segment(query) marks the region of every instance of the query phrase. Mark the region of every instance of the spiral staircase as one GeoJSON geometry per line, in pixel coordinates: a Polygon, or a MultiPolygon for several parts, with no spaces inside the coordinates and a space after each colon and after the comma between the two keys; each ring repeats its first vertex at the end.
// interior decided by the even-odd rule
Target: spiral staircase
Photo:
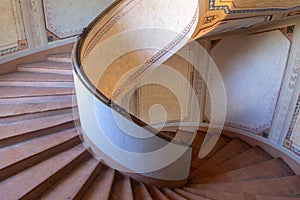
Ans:
{"type": "MultiPolygon", "coordinates": [[[[188,131],[188,127],[158,130],[144,122],[119,104],[119,100],[131,90],[136,82],[143,81],[143,77],[167,61],[178,51],[194,40],[202,36],[199,27],[200,12],[199,1],[192,0],[180,1],[161,1],[117,0],[95,19],[82,33],[74,46],[73,52],[45,55],[45,61],[18,64],[16,72],[0,75],[0,200],[35,199],[65,200],[72,199],[110,199],[199,200],[203,199],[226,200],[287,200],[300,199],[300,166],[286,155],[261,142],[255,141],[239,134],[224,132],[219,136],[215,131],[219,126],[212,131],[199,126],[191,126],[196,131],[188,131]],[[177,149],[185,149],[178,159],[169,165],[150,171],[143,171],[144,166],[166,161],[177,149]],[[154,151],[166,144],[174,145],[166,153],[158,155],[151,160],[136,159],[138,154],[154,151]],[[119,156],[103,139],[110,138],[119,147],[128,150],[119,156]],[[113,119],[119,120],[134,133],[128,137],[113,119]],[[139,131],[150,133],[149,142],[143,138],[135,139],[139,131]],[[133,171],[120,170],[112,160],[133,171]],[[203,146],[208,151],[204,157],[200,157],[203,146]],[[105,137],[99,133],[104,131],[105,137]]],[[[222,98],[219,91],[210,93],[211,99],[222,98]]],[[[222,105],[212,103],[211,107],[218,106],[216,110],[222,109],[222,105]]],[[[211,16],[204,21],[212,22],[216,19],[211,16]]],[[[300,6],[291,8],[295,10],[300,6]]],[[[285,8],[278,11],[284,12],[285,8]]]]}
{"type": "MultiPolygon", "coordinates": [[[[17,72],[6,74],[0,76],[0,118],[1,133],[0,138],[0,200],[33,199],[55,199],[59,200],[70,199],[170,199],[176,200],[187,199],[195,200],[206,199],[223,200],[227,199],[246,200],[285,200],[300,199],[300,179],[287,164],[279,157],[273,157],[260,146],[252,146],[243,140],[222,135],[213,149],[206,157],[199,159],[197,154],[206,134],[205,132],[198,131],[192,145],[192,160],[189,178],[185,186],[177,188],[146,184],[109,167],[91,156],[89,152],[81,142],[75,123],[78,119],[76,112],[76,101],[74,101],[74,89],[70,53],[49,55],[45,61],[19,65],[17,72]]],[[[171,135],[176,133],[166,133],[171,135]]]]}

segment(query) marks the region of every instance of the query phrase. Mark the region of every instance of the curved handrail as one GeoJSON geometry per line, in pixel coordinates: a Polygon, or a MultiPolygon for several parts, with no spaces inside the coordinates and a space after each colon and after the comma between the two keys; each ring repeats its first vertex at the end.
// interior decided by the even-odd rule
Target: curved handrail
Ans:
{"type": "Polygon", "coordinates": [[[169,137],[164,134],[160,133],[160,131],[133,115],[104,95],[98,88],[94,86],[83,71],[82,69],[82,65],[80,57],[81,56],[82,46],[84,44],[85,40],[89,33],[105,15],[106,14],[115,8],[115,6],[122,2],[122,0],[116,0],[94,19],[87,27],[83,29],[82,33],[79,35],[77,40],[75,43],[72,54],[72,63],[73,69],[77,76],[87,89],[99,100],[104,104],[120,114],[127,119],[133,122],[140,127],[144,128],[151,133],[167,141],[184,146],[191,146],[191,144],[187,144],[180,140],[174,140],[173,138],[169,137]]]}
{"type": "Polygon", "coordinates": [[[74,71],[86,88],[99,100],[105,105],[109,107],[120,114],[127,119],[133,122],[137,125],[145,129],[154,135],[155,135],[169,142],[172,142],[183,146],[187,146],[187,144],[181,141],[175,140],[172,138],[160,133],[161,132],[140,119],[126,111],[125,109],[120,106],[116,104],[108,98],[92,84],[91,83],[86,76],[82,71],[80,66],[78,63],[78,59],[79,53],[78,55],[79,50],[82,39],[81,36],[77,41],[74,46],[74,50],[72,54],[72,63],[74,71]]]}

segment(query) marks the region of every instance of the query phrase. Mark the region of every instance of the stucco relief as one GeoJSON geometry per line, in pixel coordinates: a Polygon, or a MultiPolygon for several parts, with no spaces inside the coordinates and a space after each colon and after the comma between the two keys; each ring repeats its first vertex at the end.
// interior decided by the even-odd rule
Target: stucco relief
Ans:
{"type": "Polygon", "coordinates": [[[284,144],[285,147],[300,156],[300,95],[299,95],[297,103],[295,107],[292,120],[290,124],[289,128],[284,144]]]}
{"type": "Polygon", "coordinates": [[[46,29],[60,39],[62,39],[77,35],[81,32],[84,27],[85,27],[96,17],[108,6],[114,1],[110,0],[104,0],[100,1],[96,0],[89,0],[88,3],[84,0],[43,0],[45,15],[46,29]]]}
{"type": "MultiPolygon", "coordinates": [[[[289,40],[279,31],[272,31],[270,32],[234,38],[223,39],[212,49],[211,54],[220,70],[225,84],[227,96],[227,114],[225,126],[241,129],[256,134],[260,134],[270,128],[278,98],[280,89],[284,74],[290,46],[289,40]]],[[[208,119],[210,118],[210,105],[208,99],[206,105],[205,114],[208,119]]]]}
{"type": "Polygon", "coordinates": [[[282,88],[281,96],[278,102],[278,106],[276,110],[276,114],[271,130],[271,139],[270,137],[271,142],[275,144],[284,142],[282,138],[286,139],[286,134],[289,128],[287,124],[291,123],[287,120],[291,120],[291,114],[294,110],[290,110],[290,105],[294,106],[293,101],[293,97],[296,87],[297,89],[296,83],[299,78],[300,68],[300,36],[299,38],[300,30],[300,26],[296,25],[294,29],[294,35],[288,61],[286,73],[284,82],[282,88]]]}
{"type": "Polygon", "coordinates": [[[18,0],[6,0],[2,2],[1,1],[0,8],[0,26],[2,30],[6,30],[1,32],[0,42],[0,56],[15,52],[23,49],[27,49],[28,48],[28,44],[26,36],[24,23],[22,10],[21,9],[21,2],[18,0]]]}
{"type": "Polygon", "coordinates": [[[30,14],[29,16],[30,22],[30,32],[32,39],[33,42],[35,46],[40,46],[44,43],[46,43],[45,40],[45,30],[44,25],[45,27],[44,21],[41,2],[40,1],[32,0],[28,0],[27,3],[30,14]]]}
{"type": "Polygon", "coordinates": [[[248,0],[225,0],[227,1],[221,0],[209,0],[209,10],[224,10],[226,14],[232,14],[249,13],[260,12],[260,13],[264,12],[273,11],[282,12],[286,12],[295,9],[299,9],[300,7],[299,2],[296,0],[292,0],[288,2],[287,1],[275,0],[266,0],[262,1],[248,0]]]}

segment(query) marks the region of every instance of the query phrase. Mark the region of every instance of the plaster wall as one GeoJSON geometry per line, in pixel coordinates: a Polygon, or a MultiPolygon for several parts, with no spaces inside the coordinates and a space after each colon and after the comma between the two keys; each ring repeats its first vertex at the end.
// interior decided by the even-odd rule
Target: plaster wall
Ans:
{"type": "MultiPolygon", "coordinates": [[[[92,0],[91,1],[65,0],[2,0],[0,7],[0,36],[0,64],[41,51],[71,43],[72,43],[76,40],[76,36],[81,33],[82,29],[85,27],[107,7],[114,1],[110,0],[104,0],[100,1],[92,0]]],[[[5,71],[12,71],[10,70],[2,70],[5,71]]],[[[1,65],[0,67],[6,67],[1,65]]]]}
{"type": "MultiPolygon", "coordinates": [[[[290,42],[279,30],[264,33],[226,39],[222,39],[211,51],[211,55],[218,67],[222,75],[225,84],[227,97],[227,115],[225,125],[231,127],[244,130],[256,134],[267,135],[270,129],[277,102],[287,62],[290,46],[290,42]]],[[[206,116],[210,117],[210,108],[208,104],[206,108],[206,116]]]]}

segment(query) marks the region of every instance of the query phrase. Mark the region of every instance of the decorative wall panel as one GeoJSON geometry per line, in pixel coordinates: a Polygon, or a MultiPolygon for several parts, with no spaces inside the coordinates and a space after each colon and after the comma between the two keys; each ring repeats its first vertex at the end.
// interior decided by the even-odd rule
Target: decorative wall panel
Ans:
{"type": "MultiPolygon", "coordinates": [[[[178,55],[174,55],[162,64],[177,72],[174,74],[176,74],[187,81],[178,83],[180,80],[163,67],[159,67],[152,71],[145,80],[148,83],[153,83],[144,85],[138,89],[134,97],[136,106],[134,110],[138,111],[137,116],[145,122],[150,123],[150,121],[152,125],[168,123],[189,122],[191,119],[191,107],[192,89],[194,82],[194,69],[188,61],[178,55]],[[164,85],[161,85],[163,79],[164,85]],[[152,84],[157,83],[159,84],[152,84]]],[[[195,54],[195,45],[190,44],[180,50],[178,54],[194,61],[196,59],[195,54]]]]}
{"type": "Polygon", "coordinates": [[[71,37],[79,34],[82,30],[85,27],[95,18],[108,6],[114,1],[112,0],[88,0],[90,1],[82,0],[43,0],[44,10],[45,19],[48,38],[49,42],[60,39],[71,37]]]}
{"type": "Polygon", "coordinates": [[[295,107],[292,120],[287,134],[286,139],[283,146],[290,150],[297,154],[299,157],[300,155],[300,94],[298,100],[298,101],[295,107]]]}
{"type": "MultiPolygon", "coordinates": [[[[230,38],[224,39],[218,42],[211,51],[211,55],[216,63],[222,75],[226,90],[227,98],[227,114],[225,126],[241,129],[250,132],[268,137],[268,132],[271,125],[283,78],[290,46],[290,42],[279,30],[264,33],[234,38],[230,38]]],[[[208,103],[205,109],[205,114],[208,119],[210,118],[210,108],[208,103]]]]}
{"type": "Polygon", "coordinates": [[[0,25],[1,29],[6,31],[1,31],[0,44],[0,56],[19,51],[28,48],[28,44],[26,36],[23,16],[21,4],[20,0],[5,0],[1,2],[0,7],[0,25]]]}

